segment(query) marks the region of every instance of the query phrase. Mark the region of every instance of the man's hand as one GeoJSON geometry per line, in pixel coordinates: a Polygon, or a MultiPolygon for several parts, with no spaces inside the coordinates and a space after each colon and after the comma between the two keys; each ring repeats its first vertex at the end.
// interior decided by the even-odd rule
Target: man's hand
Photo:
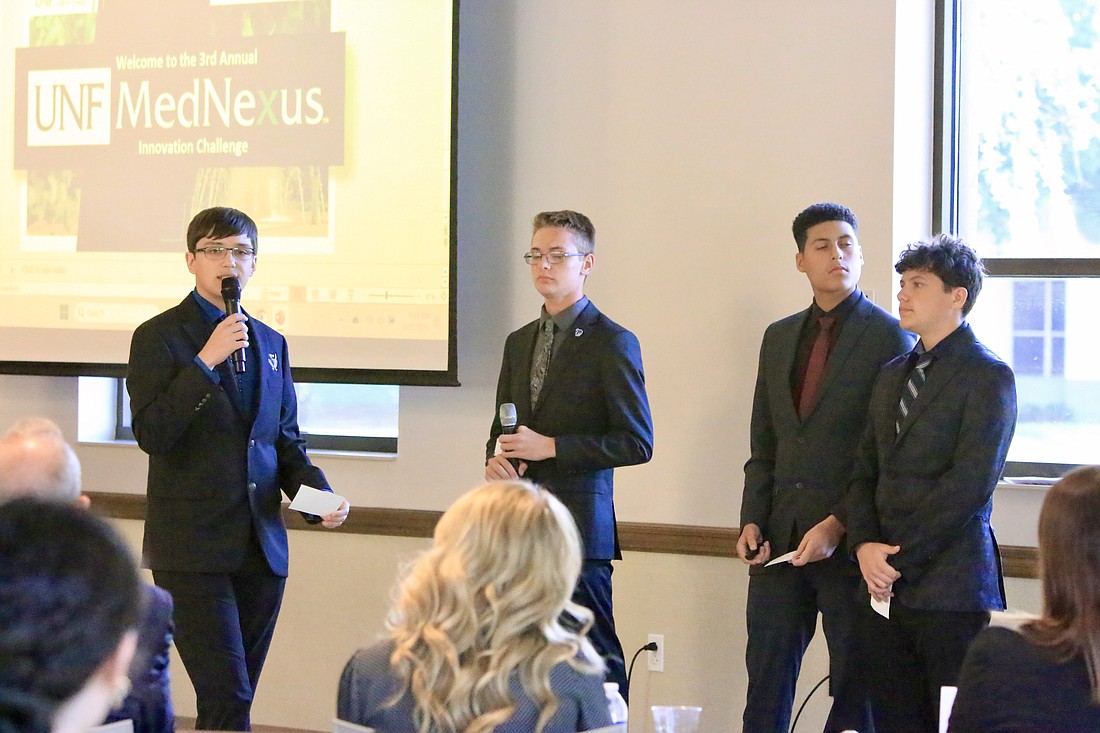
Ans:
{"type": "Polygon", "coordinates": [[[794,556],[791,560],[791,566],[801,566],[828,558],[834,553],[845,533],[845,528],[835,516],[831,514],[806,532],[799,545],[794,556]]]}
{"type": "Polygon", "coordinates": [[[856,555],[859,562],[861,572],[866,582],[870,595],[879,601],[884,601],[893,596],[892,587],[893,583],[901,577],[901,573],[893,568],[887,561],[888,557],[900,551],[900,546],[874,542],[864,542],[856,550],[856,555]]]}
{"type": "Polygon", "coordinates": [[[518,472],[503,455],[498,454],[490,458],[486,463],[485,476],[486,481],[491,481],[509,479],[517,479],[521,477],[526,473],[527,465],[524,461],[520,461],[518,467],[518,472]]]}
{"type": "Polygon", "coordinates": [[[217,325],[206,343],[198,354],[199,359],[209,368],[213,370],[234,352],[249,345],[247,328],[245,323],[248,319],[243,313],[229,314],[217,325]]]}
{"type": "Polygon", "coordinates": [[[766,564],[770,558],[770,544],[764,540],[759,526],[750,522],[742,527],[737,543],[737,555],[744,562],[751,565],[759,565],[766,564]],[[754,556],[749,558],[754,552],[754,556]]]}
{"type": "Polygon", "coordinates": [[[539,461],[548,459],[556,456],[556,443],[554,438],[542,435],[524,426],[519,426],[514,434],[501,434],[498,438],[498,443],[504,458],[514,458],[526,461],[539,461]]]}
{"type": "Polygon", "coordinates": [[[345,499],[337,510],[322,516],[322,526],[329,528],[335,528],[341,526],[346,520],[350,510],[349,502],[345,499]]]}

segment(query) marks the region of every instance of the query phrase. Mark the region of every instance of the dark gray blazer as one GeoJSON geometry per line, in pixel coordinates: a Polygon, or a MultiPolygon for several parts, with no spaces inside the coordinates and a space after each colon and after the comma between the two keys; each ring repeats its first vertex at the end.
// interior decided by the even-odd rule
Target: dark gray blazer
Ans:
{"type": "MultiPolygon", "coordinates": [[[[530,406],[530,377],[532,353],[540,324],[537,319],[507,336],[496,395],[497,405],[509,402],[516,404],[518,424],[556,439],[556,458],[529,463],[525,477],[548,488],[571,510],[579,530],[586,560],[607,560],[620,557],[613,499],[613,468],[647,462],[652,455],[653,430],[638,340],[631,332],[607,318],[591,302],[580,313],[552,359],[534,412],[530,406]]],[[[493,421],[486,447],[486,459],[492,456],[501,428],[498,414],[493,421]]]]}
{"type": "Polygon", "coordinates": [[[810,308],[769,325],[762,340],[751,422],[751,457],[745,465],[745,483],[741,506],[740,524],[756,523],[771,544],[773,556],[795,549],[805,531],[832,514],[846,524],[843,496],[851,476],[855,455],[866,421],[867,408],[875,379],[883,364],[912,347],[915,337],[900,328],[896,319],[860,294],[831,352],[816,403],[804,421],[799,420],[790,385],[799,337],[810,308]]]}
{"type": "Polygon", "coordinates": [[[959,611],[1003,610],[1005,601],[998,549],[990,522],[993,492],[1000,478],[1016,423],[1017,409],[1014,375],[1010,368],[976,339],[966,323],[930,350],[936,359],[896,439],[895,430],[899,397],[912,365],[908,354],[884,366],[871,399],[870,418],[848,495],[850,548],[869,540],[901,546],[888,562],[903,575],[894,585],[895,601],[916,609],[959,611]]]}

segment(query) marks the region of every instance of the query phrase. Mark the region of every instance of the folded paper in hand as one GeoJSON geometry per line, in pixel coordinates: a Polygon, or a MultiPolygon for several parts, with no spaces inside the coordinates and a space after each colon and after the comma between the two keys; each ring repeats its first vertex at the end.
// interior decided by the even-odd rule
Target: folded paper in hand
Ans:
{"type": "Polygon", "coordinates": [[[766,564],[765,567],[767,567],[778,564],[786,562],[790,562],[793,557],[797,554],[797,550],[795,551],[791,551],[787,553],[775,558],[766,564]]]}

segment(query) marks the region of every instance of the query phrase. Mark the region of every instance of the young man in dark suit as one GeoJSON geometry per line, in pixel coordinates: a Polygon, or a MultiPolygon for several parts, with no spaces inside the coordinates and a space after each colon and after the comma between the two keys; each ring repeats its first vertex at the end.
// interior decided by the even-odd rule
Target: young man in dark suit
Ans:
{"type": "Polygon", "coordinates": [[[502,434],[499,413],[492,424],[487,447],[485,476],[487,480],[525,477],[549,489],[571,510],[584,545],[585,563],[572,600],[592,610],[596,619],[589,638],[608,664],[607,679],[619,683],[622,694],[627,694],[622,648],[615,631],[612,602],[611,559],[621,559],[613,501],[613,468],[647,462],[651,458],[653,430],[637,337],[602,314],[583,294],[584,283],[594,264],[594,227],[588,217],[571,210],[536,214],[530,250],[525,254],[535,287],[544,300],[541,317],[507,336],[496,396],[497,405],[514,403],[520,427],[512,434],[502,434]]]}
{"type": "MultiPolygon", "coordinates": [[[[195,278],[195,289],[178,305],[139,326],[132,339],[127,380],[135,439],[149,457],[144,559],[156,582],[174,595],[176,609],[176,646],[197,693],[197,729],[250,731],[250,707],[276,623],[288,570],[287,536],[281,513],[281,495],[293,498],[302,484],[328,491],[325,475],[310,463],[297,424],[296,401],[285,338],[264,324],[241,313],[225,315],[221,281],[236,276],[243,290],[256,268],[258,237],[254,220],[238,210],[216,206],[198,213],[188,226],[186,265],[195,278]],[[242,347],[246,351],[245,372],[236,374],[228,359],[242,347]]],[[[349,512],[346,501],[336,512],[311,519],[331,528],[341,525],[349,512]]]]}
{"type": "Polygon", "coordinates": [[[875,377],[883,363],[912,347],[913,338],[899,327],[897,320],[867,299],[858,287],[863,260],[854,214],[844,206],[825,203],[812,205],[795,218],[792,229],[797,248],[795,267],[806,275],[814,296],[809,308],[769,325],[763,338],[751,420],[751,457],[746,464],[737,555],[751,566],[747,608],[748,642],[745,656],[749,679],[742,727],[745,732],[787,731],[801,662],[821,614],[830,656],[830,688],[834,699],[825,731],[869,730],[866,697],[851,670],[851,650],[858,572],[842,547],[846,522],[843,502],[875,377]],[[764,568],[769,560],[795,550],[792,561],[764,568]]]}
{"type": "Polygon", "coordinates": [[[872,396],[868,425],[849,492],[849,538],[870,596],[861,603],[860,624],[861,667],[868,677],[878,731],[936,731],[941,686],[954,686],[970,639],[988,622],[989,610],[1003,610],[1005,601],[999,555],[990,520],[993,493],[1002,472],[1018,415],[1013,371],[976,339],[965,318],[975,304],[983,279],[982,265],[975,252],[953,236],[944,235],[907,247],[894,268],[902,275],[899,296],[901,325],[919,335],[920,341],[910,354],[898,357],[883,368],[872,396]],[[879,613],[870,608],[870,599],[890,606],[879,613]]]}

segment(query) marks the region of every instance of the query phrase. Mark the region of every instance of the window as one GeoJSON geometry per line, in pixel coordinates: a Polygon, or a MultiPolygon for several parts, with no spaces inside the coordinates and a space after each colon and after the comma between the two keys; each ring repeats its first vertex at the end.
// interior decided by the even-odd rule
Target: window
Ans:
{"type": "Polygon", "coordinates": [[[1066,282],[1059,280],[1017,280],[1012,282],[1013,322],[1013,341],[1012,358],[1016,374],[1020,376],[1063,377],[1065,356],[1065,302],[1066,282]]]}
{"type": "MultiPolygon", "coordinates": [[[[337,384],[324,383],[296,383],[299,428],[311,449],[390,454],[397,454],[399,386],[394,385],[337,384]]],[[[101,442],[133,439],[129,403],[123,378],[80,377],[79,381],[78,438],[82,441],[101,442]]]]}
{"type": "Polygon", "coordinates": [[[959,232],[982,256],[990,273],[970,320],[981,340],[1011,364],[1016,374],[1020,417],[1010,453],[1008,473],[1057,475],[1069,465],[1096,462],[1100,431],[1100,353],[1093,314],[1100,291],[1100,0],[939,0],[941,78],[936,109],[942,111],[937,131],[935,214],[939,230],[959,232]]]}
{"type": "Polygon", "coordinates": [[[397,454],[398,414],[399,387],[391,385],[313,383],[296,383],[300,429],[311,448],[397,454]]]}

